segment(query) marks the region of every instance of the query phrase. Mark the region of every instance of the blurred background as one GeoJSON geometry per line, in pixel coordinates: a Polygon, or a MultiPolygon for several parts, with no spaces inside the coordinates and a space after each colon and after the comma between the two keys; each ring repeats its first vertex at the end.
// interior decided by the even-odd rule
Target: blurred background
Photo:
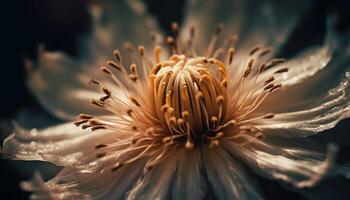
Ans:
{"type": "MultiPolygon", "coordinates": [[[[0,89],[0,125],[1,129],[0,142],[12,131],[8,125],[13,118],[19,119],[25,117],[30,112],[34,120],[31,126],[42,127],[41,121],[46,120],[44,126],[60,122],[41,107],[25,86],[26,77],[23,62],[25,58],[35,59],[38,45],[43,43],[48,50],[62,50],[73,56],[78,53],[78,38],[90,30],[90,17],[87,12],[86,0],[13,0],[1,2],[1,31],[0,89]]],[[[284,53],[295,52],[302,47],[321,42],[325,32],[325,20],[327,13],[334,13],[340,18],[336,28],[342,31],[350,31],[350,1],[337,1],[315,0],[303,16],[301,21],[283,50],[284,53]]],[[[0,199],[28,199],[29,193],[24,192],[19,189],[19,182],[30,178],[34,171],[40,169],[46,178],[51,178],[60,168],[38,162],[25,162],[0,159],[0,199]]],[[[151,13],[158,19],[163,29],[168,33],[171,22],[176,21],[181,22],[185,0],[174,0],[170,1],[158,0],[145,0],[151,13]]],[[[341,122],[331,134],[322,133],[314,138],[322,142],[331,141],[341,146],[338,158],[341,163],[350,162],[350,119],[341,122]]],[[[286,190],[276,182],[264,179],[258,179],[260,185],[264,194],[267,199],[305,199],[297,193],[286,190]]],[[[338,195],[326,194],[322,195],[324,199],[350,199],[350,181],[343,178],[333,178],[314,190],[323,191],[321,187],[333,187],[338,195]]]]}

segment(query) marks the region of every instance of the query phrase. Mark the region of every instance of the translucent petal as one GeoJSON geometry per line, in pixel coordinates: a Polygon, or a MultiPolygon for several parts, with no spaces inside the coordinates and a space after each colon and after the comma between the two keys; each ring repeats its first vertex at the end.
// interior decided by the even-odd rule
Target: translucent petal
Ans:
{"type": "Polygon", "coordinates": [[[52,179],[45,183],[40,180],[40,187],[35,186],[38,181],[33,180],[22,185],[23,189],[33,192],[32,196],[39,196],[48,195],[56,197],[57,195],[57,199],[98,199],[102,200],[123,199],[127,192],[141,175],[144,167],[145,161],[139,161],[121,168],[116,171],[107,170],[102,173],[93,173],[85,174],[70,168],[65,168],[57,175],[52,179]]]}
{"type": "Polygon", "coordinates": [[[300,16],[309,3],[309,1],[296,2],[294,1],[283,1],[283,3],[278,1],[265,1],[257,2],[253,0],[244,1],[242,0],[235,1],[227,0],[222,1],[198,0],[189,0],[186,9],[185,24],[182,32],[184,36],[188,35],[191,26],[195,26],[196,30],[196,43],[202,45],[198,48],[203,49],[203,45],[207,45],[209,42],[210,33],[214,32],[217,23],[221,22],[225,24],[226,32],[230,34],[238,34],[240,37],[242,46],[250,48],[256,44],[277,46],[284,42],[300,17],[300,16]]]}
{"type": "MultiPolygon", "coordinates": [[[[93,78],[99,79],[103,75],[102,80],[106,78],[102,72],[98,72],[100,67],[104,65],[106,61],[112,57],[112,51],[116,48],[122,48],[124,42],[129,41],[145,45],[146,49],[151,46],[151,41],[145,32],[153,28],[157,31],[157,27],[152,18],[145,14],[145,8],[142,3],[136,0],[130,1],[106,1],[91,6],[91,12],[93,19],[92,33],[83,40],[79,58],[72,58],[60,52],[47,52],[42,50],[39,54],[38,62],[34,68],[33,63],[27,62],[28,66],[32,69],[29,75],[28,84],[30,88],[37,97],[42,105],[55,115],[63,119],[71,119],[81,112],[90,113],[92,112],[97,113],[102,112],[92,108],[89,104],[90,99],[99,96],[87,83],[93,78]],[[129,20],[125,21],[126,17],[129,20]]],[[[119,93],[118,88],[114,87],[113,92],[119,93]]]]}
{"type": "Polygon", "coordinates": [[[334,46],[331,36],[329,35],[325,42],[325,44],[321,47],[317,47],[311,48],[298,55],[294,58],[290,59],[285,63],[283,63],[265,71],[261,76],[261,79],[264,80],[268,79],[274,72],[280,70],[284,68],[288,68],[288,72],[280,74],[274,74],[276,82],[281,83],[285,87],[301,82],[307,78],[312,76],[322,69],[327,66],[330,61],[331,60],[334,46]]]}
{"type": "Polygon", "coordinates": [[[146,172],[143,177],[140,178],[137,183],[133,187],[128,194],[127,198],[128,200],[141,199],[166,199],[170,197],[170,192],[171,184],[175,177],[175,171],[177,164],[180,159],[180,157],[184,152],[178,149],[177,150],[170,152],[164,160],[149,171],[146,172]]]}
{"type": "Polygon", "coordinates": [[[257,188],[254,184],[254,181],[251,180],[241,168],[230,156],[227,152],[220,147],[215,148],[211,149],[208,148],[203,150],[203,163],[209,180],[210,186],[213,190],[215,198],[223,200],[228,199],[262,199],[257,188]]]}
{"type": "Polygon", "coordinates": [[[35,193],[30,195],[30,199],[35,200],[50,200],[54,199],[57,200],[78,199],[90,199],[90,197],[86,195],[81,194],[75,191],[69,191],[62,188],[56,187],[52,185],[49,186],[45,184],[43,179],[39,173],[35,173],[33,177],[30,181],[25,181],[21,182],[21,188],[26,191],[30,191],[35,193]]]}
{"type": "Polygon", "coordinates": [[[92,112],[101,112],[92,106],[90,102],[92,98],[96,98],[102,96],[96,91],[94,91],[92,87],[88,85],[89,78],[82,79],[78,77],[84,74],[77,68],[80,64],[62,53],[56,52],[57,53],[47,52],[41,52],[38,59],[37,68],[29,74],[28,85],[43,106],[58,117],[65,119],[71,119],[81,112],[87,111],[92,112]]]}
{"type": "Polygon", "coordinates": [[[14,132],[3,142],[3,153],[9,155],[12,159],[27,160],[32,160],[47,161],[59,166],[68,166],[78,168],[81,170],[92,168],[90,165],[97,166],[96,157],[97,152],[95,146],[101,143],[106,143],[114,140],[124,134],[113,134],[109,131],[102,131],[104,130],[97,131],[93,134],[88,130],[83,131],[82,129],[74,126],[72,122],[52,127],[39,131],[35,129],[29,130],[24,129],[16,125],[14,132]]]}
{"type": "Polygon", "coordinates": [[[343,78],[343,74],[348,70],[350,53],[350,46],[349,33],[343,33],[335,32],[333,26],[334,18],[328,18],[328,32],[323,47],[314,47],[298,56],[285,63],[272,68],[264,73],[261,80],[267,79],[276,71],[287,67],[289,71],[282,74],[274,74],[275,80],[282,83],[282,89],[268,96],[258,110],[262,112],[288,112],[305,108],[316,101],[331,88],[336,87],[343,78]]]}
{"type": "Polygon", "coordinates": [[[185,151],[182,156],[178,163],[178,167],[176,171],[173,184],[171,189],[172,195],[172,199],[177,200],[205,199],[204,198],[206,195],[207,190],[206,181],[202,173],[202,167],[200,157],[200,153],[197,148],[192,150],[185,151]]]}
{"type": "Polygon", "coordinates": [[[306,149],[300,144],[295,146],[272,143],[267,141],[268,139],[264,141],[258,140],[245,146],[236,146],[231,142],[227,141],[223,143],[225,149],[233,155],[239,156],[244,161],[257,173],[264,177],[271,179],[276,179],[291,184],[297,188],[309,188],[314,186],[327,177],[338,175],[349,175],[350,169],[340,166],[335,163],[335,155],[337,151],[337,147],[333,145],[330,145],[326,155],[315,151],[306,149]]]}
{"type": "Polygon", "coordinates": [[[343,80],[334,88],[328,91],[328,93],[317,98],[313,99],[312,103],[300,110],[296,111],[276,114],[273,119],[256,122],[256,127],[263,129],[266,134],[271,134],[286,137],[303,137],[315,134],[322,131],[332,128],[342,119],[350,117],[350,73],[348,71],[343,80]]]}

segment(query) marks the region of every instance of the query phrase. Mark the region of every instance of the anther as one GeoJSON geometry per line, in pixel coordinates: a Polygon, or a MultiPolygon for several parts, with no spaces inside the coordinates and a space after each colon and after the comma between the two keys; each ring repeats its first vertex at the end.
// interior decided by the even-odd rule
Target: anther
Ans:
{"type": "Polygon", "coordinates": [[[101,86],[100,82],[95,79],[91,79],[90,82],[91,84],[95,84],[96,85],[101,86]]]}
{"type": "Polygon", "coordinates": [[[228,84],[228,83],[227,79],[223,79],[220,83],[222,87],[227,88],[228,84]]]}
{"type": "Polygon", "coordinates": [[[272,88],[271,88],[269,92],[271,93],[272,92],[276,90],[276,89],[280,89],[282,86],[282,84],[277,84],[279,85],[276,85],[272,88]]]}
{"type": "Polygon", "coordinates": [[[101,67],[100,70],[108,75],[112,75],[112,73],[109,69],[105,67],[101,67]]]}
{"type": "Polygon", "coordinates": [[[84,130],[88,128],[93,127],[89,124],[84,124],[84,125],[80,127],[84,130]]]}
{"type": "Polygon", "coordinates": [[[252,67],[254,63],[254,59],[251,59],[248,64],[245,72],[243,76],[245,78],[250,74],[252,67]]]}
{"type": "Polygon", "coordinates": [[[290,70],[287,68],[283,68],[281,69],[280,69],[274,72],[276,74],[288,72],[290,70]]]}
{"type": "Polygon", "coordinates": [[[105,124],[101,122],[94,119],[90,119],[92,120],[89,120],[89,124],[92,125],[103,125],[105,124]]]}
{"type": "Polygon", "coordinates": [[[134,96],[130,96],[129,98],[133,104],[139,107],[141,106],[141,105],[134,96]]]}
{"type": "Polygon", "coordinates": [[[191,150],[192,150],[194,146],[192,142],[189,140],[187,140],[185,146],[186,149],[191,150]]]}
{"type": "Polygon", "coordinates": [[[270,62],[271,65],[274,65],[283,63],[287,60],[283,58],[275,58],[276,59],[272,59],[270,62]]]}
{"type": "Polygon", "coordinates": [[[224,97],[225,96],[221,95],[217,97],[216,100],[216,101],[218,104],[222,104],[224,101],[224,97]]]}
{"type": "Polygon", "coordinates": [[[275,115],[276,114],[270,113],[265,115],[264,115],[263,119],[272,119],[275,115]]]}
{"type": "Polygon", "coordinates": [[[87,120],[89,119],[82,119],[84,120],[79,120],[74,122],[74,125],[78,127],[79,126],[89,121],[87,120]]]}
{"type": "Polygon", "coordinates": [[[86,114],[79,114],[79,118],[84,119],[92,119],[93,117],[93,116],[86,114]]]}
{"type": "Polygon", "coordinates": [[[179,118],[177,121],[177,125],[179,126],[183,126],[185,122],[184,121],[182,118],[179,118]]]}
{"type": "Polygon", "coordinates": [[[112,94],[112,93],[108,88],[104,87],[102,87],[102,91],[108,96],[110,97],[112,94]]]}
{"type": "Polygon", "coordinates": [[[229,63],[228,61],[229,65],[232,63],[234,54],[235,53],[235,49],[233,48],[229,48],[228,53],[229,51],[229,63]]]}
{"type": "Polygon", "coordinates": [[[271,77],[267,80],[266,80],[264,84],[266,85],[270,83],[276,79],[272,76],[273,77],[271,77]]]}
{"type": "Polygon", "coordinates": [[[138,80],[138,76],[135,74],[129,74],[129,78],[134,82],[138,80]]]}
{"type": "Polygon", "coordinates": [[[104,103],[100,101],[98,101],[94,99],[92,99],[91,101],[91,105],[92,104],[99,107],[104,107],[104,103]]]}
{"type": "Polygon", "coordinates": [[[132,109],[128,109],[127,112],[127,113],[131,118],[132,116],[133,110],[132,109]]]}
{"type": "Polygon", "coordinates": [[[85,124],[80,127],[84,130],[91,127],[91,125],[89,124],[85,124]]]}
{"type": "Polygon", "coordinates": [[[154,49],[154,54],[156,63],[159,63],[160,62],[160,58],[161,50],[162,50],[161,46],[157,45],[154,49]]]}
{"type": "Polygon", "coordinates": [[[119,62],[120,64],[121,60],[121,56],[119,50],[114,50],[113,53],[118,63],[119,62]]]}
{"type": "Polygon", "coordinates": [[[272,51],[272,49],[270,48],[266,48],[266,49],[262,51],[259,55],[259,57],[262,57],[266,55],[272,51]]]}
{"type": "Polygon", "coordinates": [[[139,46],[138,49],[141,56],[144,56],[145,49],[144,46],[139,46]]]}
{"type": "Polygon", "coordinates": [[[177,121],[175,117],[173,116],[169,118],[169,120],[170,124],[175,125],[177,121]]]}
{"type": "Polygon", "coordinates": [[[95,149],[97,149],[104,148],[108,146],[109,145],[101,143],[96,145],[95,144],[95,149]]]}
{"type": "Polygon", "coordinates": [[[106,127],[102,125],[98,126],[95,126],[91,127],[91,131],[93,132],[97,130],[106,129],[106,127]]]}
{"type": "Polygon", "coordinates": [[[250,57],[251,56],[256,53],[256,52],[262,48],[260,45],[258,45],[252,49],[249,53],[250,57]]]}
{"type": "Polygon", "coordinates": [[[182,114],[182,118],[186,121],[188,121],[189,113],[188,111],[182,111],[181,116],[182,114]]]}
{"type": "Polygon", "coordinates": [[[136,74],[137,72],[137,65],[134,63],[133,62],[130,66],[130,70],[131,72],[136,74]]]}
{"type": "Polygon", "coordinates": [[[112,96],[103,96],[99,98],[99,101],[103,102],[110,98],[112,96]]]}
{"type": "Polygon", "coordinates": [[[268,85],[264,87],[264,91],[266,91],[274,87],[274,86],[273,82],[272,84],[268,84],[268,85]]]}
{"type": "Polygon", "coordinates": [[[172,47],[174,47],[175,41],[174,43],[174,38],[170,36],[169,35],[166,39],[167,44],[172,47]]]}
{"type": "Polygon", "coordinates": [[[121,71],[121,68],[116,62],[112,61],[107,61],[107,64],[106,62],[107,66],[109,66],[113,68],[119,70],[117,71],[121,71]]]}

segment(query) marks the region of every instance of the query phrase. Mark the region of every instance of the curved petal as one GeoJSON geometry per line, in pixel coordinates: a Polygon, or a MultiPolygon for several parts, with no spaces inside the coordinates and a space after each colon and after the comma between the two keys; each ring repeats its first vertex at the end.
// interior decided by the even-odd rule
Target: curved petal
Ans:
{"type": "Polygon", "coordinates": [[[171,184],[174,178],[174,173],[181,155],[183,154],[183,151],[176,149],[169,153],[163,162],[160,163],[150,170],[145,172],[144,176],[140,178],[130,191],[126,199],[130,200],[139,199],[166,199],[170,197],[170,192],[171,184]]]}
{"type": "MultiPolygon", "coordinates": [[[[240,42],[244,48],[248,47],[250,48],[254,45],[258,44],[265,45],[277,46],[284,42],[298,20],[300,16],[308,5],[309,1],[296,2],[294,1],[285,1],[281,2],[272,0],[259,2],[251,0],[245,1],[241,0],[235,1],[226,0],[222,1],[198,0],[189,0],[186,8],[185,27],[182,32],[184,35],[188,35],[191,26],[195,26],[196,30],[196,44],[206,45],[209,43],[210,37],[209,33],[213,33],[218,22],[222,22],[227,26],[226,31],[230,34],[238,34],[242,37],[240,42]]],[[[198,46],[202,49],[203,49],[203,46],[198,46]]]]}
{"type": "Polygon", "coordinates": [[[337,149],[334,145],[330,145],[326,155],[305,148],[301,145],[295,147],[280,145],[268,142],[267,139],[264,141],[258,140],[245,146],[235,146],[232,142],[226,141],[223,144],[225,149],[232,154],[240,157],[244,161],[257,173],[264,177],[271,179],[276,179],[291,184],[297,188],[309,188],[314,186],[327,177],[338,175],[349,175],[350,169],[340,166],[335,163],[335,156],[337,149]]]}
{"type": "MultiPolygon", "coordinates": [[[[103,73],[98,73],[99,67],[104,65],[107,60],[111,57],[113,49],[121,47],[125,41],[132,41],[138,44],[143,43],[146,48],[151,46],[151,41],[145,31],[152,30],[149,28],[158,29],[152,18],[145,14],[145,8],[143,4],[136,0],[130,1],[104,1],[91,6],[91,14],[93,18],[93,25],[91,34],[82,41],[81,55],[77,58],[72,58],[60,52],[52,52],[40,51],[38,62],[36,67],[32,67],[33,64],[29,62],[27,64],[31,71],[28,78],[28,85],[43,106],[58,117],[65,119],[71,119],[81,112],[88,113],[98,111],[92,109],[88,102],[98,94],[92,90],[88,88],[87,83],[92,78],[99,79],[103,73]]],[[[113,90],[118,91],[118,88],[114,87],[113,90]]]]}
{"type": "Polygon", "coordinates": [[[55,199],[98,199],[102,200],[123,199],[128,191],[132,186],[136,182],[137,178],[141,176],[145,161],[139,161],[121,168],[116,171],[111,171],[109,170],[102,173],[81,173],[73,169],[65,168],[57,175],[52,179],[45,183],[41,180],[36,178],[31,181],[22,184],[22,188],[28,191],[33,192],[32,197],[43,197],[44,200],[46,196],[55,197],[55,199]]]}
{"type": "Polygon", "coordinates": [[[33,200],[46,200],[55,199],[59,200],[68,199],[90,199],[90,197],[86,195],[83,195],[77,192],[73,191],[68,191],[64,189],[57,187],[47,186],[39,173],[35,173],[33,177],[30,181],[25,181],[21,182],[21,188],[26,191],[34,192],[34,193],[30,195],[30,199],[33,200]]]}
{"type": "Polygon", "coordinates": [[[350,74],[348,71],[340,84],[327,92],[327,94],[315,99],[314,102],[301,110],[290,112],[276,114],[273,119],[257,122],[256,127],[262,129],[267,134],[285,137],[303,137],[315,134],[334,127],[340,120],[350,117],[350,74]]]}
{"type": "Polygon", "coordinates": [[[312,76],[327,66],[330,61],[331,60],[334,46],[334,39],[331,33],[329,33],[322,47],[317,47],[311,48],[298,55],[284,63],[278,65],[272,68],[267,70],[261,74],[262,81],[270,77],[273,72],[280,70],[284,68],[288,68],[288,72],[281,74],[274,74],[275,81],[282,84],[284,88],[285,87],[299,83],[307,78],[312,76]]]}
{"type": "Polygon", "coordinates": [[[95,112],[100,113],[101,111],[93,107],[90,102],[92,98],[96,98],[101,96],[97,91],[93,91],[92,87],[88,85],[88,81],[89,77],[87,77],[83,80],[79,79],[79,75],[84,77],[82,69],[76,68],[81,65],[79,62],[72,59],[62,53],[56,52],[40,52],[37,65],[37,68],[29,73],[28,85],[39,101],[46,109],[61,119],[72,119],[82,112],[87,111],[87,113],[95,112]]]}
{"type": "Polygon", "coordinates": [[[186,150],[183,154],[181,158],[178,162],[178,167],[175,176],[171,191],[172,193],[172,198],[170,199],[179,200],[203,199],[205,199],[207,190],[206,181],[202,174],[202,169],[200,157],[200,153],[197,148],[189,151],[186,150]]]}
{"type": "Polygon", "coordinates": [[[343,79],[342,73],[348,70],[350,53],[350,46],[349,33],[343,33],[335,32],[334,25],[334,18],[329,17],[328,22],[328,31],[323,46],[319,47],[313,47],[296,57],[291,59],[287,62],[276,66],[266,71],[260,76],[261,80],[270,78],[272,74],[276,82],[282,84],[282,89],[268,96],[259,109],[264,112],[287,112],[293,110],[299,110],[317,99],[331,88],[338,84],[341,79],[343,79]],[[287,72],[279,74],[274,72],[288,68],[287,72]]]}
{"type": "Polygon", "coordinates": [[[203,162],[209,181],[214,193],[215,198],[223,200],[228,199],[262,199],[257,188],[252,180],[248,177],[237,163],[221,148],[217,147],[218,148],[210,149],[208,148],[203,150],[203,162]]]}
{"type": "Polygon", "coordinates": [[[92,134],[88,129],[84,131],[80,128],[76,127],[70,122],[52,127],[39,131],[35,129],[29,130],[24,129],[16,125],[13,134],[6,138],[3,144],[3,153],[9,156],[13,159],[26,160],[32,160],[47,161],[59,166],[68,166],[79,169],[82,171],[89,172],[97,166],[105,164],[96,161],[96,157],[99,152],[96,148],[96,145],[110,142],[115,140],[116,137],[122,137],[123,133],[117,134],[104,130],[97,131],[92,134]]]}

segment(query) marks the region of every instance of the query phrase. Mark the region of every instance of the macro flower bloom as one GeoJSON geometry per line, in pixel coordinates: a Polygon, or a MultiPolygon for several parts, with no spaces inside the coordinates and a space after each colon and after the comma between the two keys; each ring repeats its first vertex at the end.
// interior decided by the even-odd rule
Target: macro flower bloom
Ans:
{"type": "Polygon", "coordinates": [[[76,59],[59,52],[40,51],[37,63],[28,62],[30,87],[44,107],[59,117],[70,122],[41,130],[28,130],[16,125],[14,132],[4,142],[2,152],[13,159],[46,161],[63,167],[59,174],[45,183],[37,173],[31,181],[21,183],[22,188],[33,192],[32,199],[240,199],[264,199],[263,195],[246,168],[265,178],[277,180],[294,190],[313,187],[325,178],[337,175],[350,175],[350,169],[335,162],[336,146],[331,144],[325,149],[315,149],[305,138],[334,127],[341,120],[350,116],[350,73],[344,71],[350,53],[350,49],[345,37],[334,31],[330,19],[323,45],[309,48],[295,57],[286,59],[276,57],[278,50],[288,37],[299,18],[300,13],[307,5],[306,1],[272,4],[269,0],[257,7],[249,1],[188,1],[185,23],[181,29],[177,23],[172,23],[172,35],[164,38],[154,20],[145,13],[145,8],[140,1],[105,1],[92,6],[93,30],[85,44],[81,59],[76,59]],[[335,81],[327,85],[330,76],[335,81]],[[115,46],[122,49],[111,51],[115,46]],[[113,58],[107,58],[113,51],[113,58]]]}

